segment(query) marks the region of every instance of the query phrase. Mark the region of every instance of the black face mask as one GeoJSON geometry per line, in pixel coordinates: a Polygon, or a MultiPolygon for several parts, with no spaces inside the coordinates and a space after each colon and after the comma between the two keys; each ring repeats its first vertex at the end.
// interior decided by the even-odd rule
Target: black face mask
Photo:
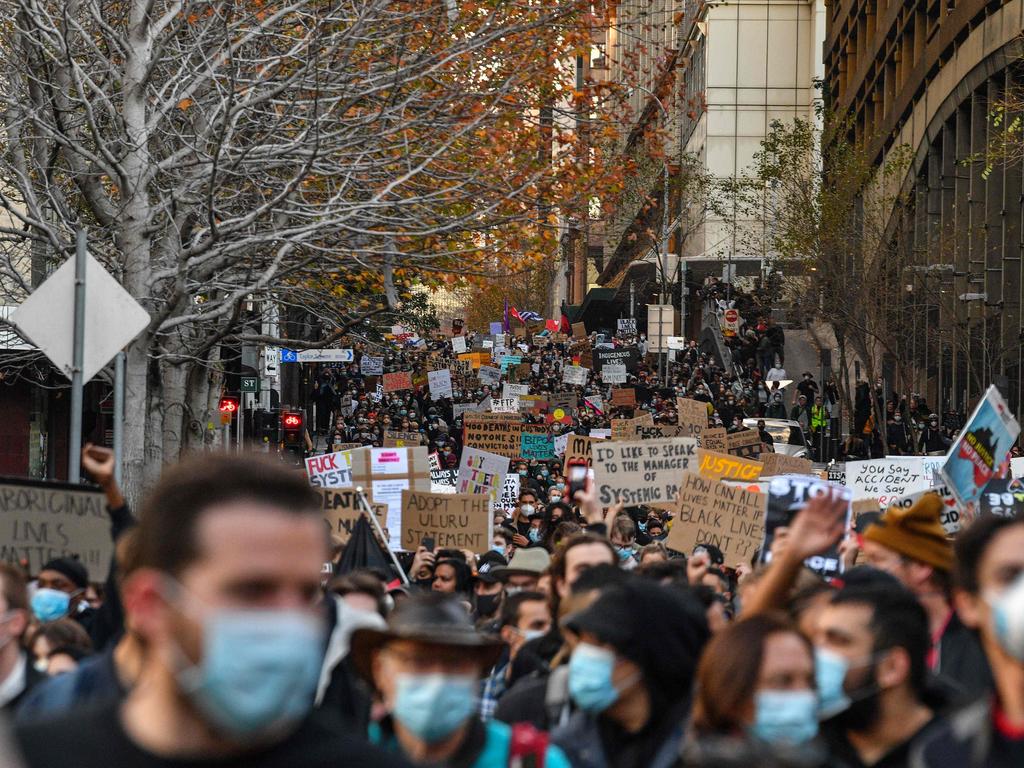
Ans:
{"type": "Polygon", "coordinates": [[[857,732],[867,731],[875,725],[881,715],[880,688],[877,681],[877,663],[872,663],[866,679],[851,692],[846,693],[852,702],[848,708],[834,717],[833,721],[842,729],[857,732]]]}
{"type": "Polygon", "coordinates": [[[489,595],[476,595],[475,599],[476,605],[476,614],[478,618],[492,617],[497,611],[501,602],[502,592],[489,595]]]}

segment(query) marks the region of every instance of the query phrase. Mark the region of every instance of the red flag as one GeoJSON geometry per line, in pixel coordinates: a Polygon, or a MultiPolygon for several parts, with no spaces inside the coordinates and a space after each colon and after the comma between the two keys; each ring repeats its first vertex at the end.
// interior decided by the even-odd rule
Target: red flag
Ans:
{"type": "Polygon", "coordinates": [[[557,320],[546,320],[545,325],[545,329],[550,332],[555,333],[559,332],[560,326],[560,322],[557,320]]]}

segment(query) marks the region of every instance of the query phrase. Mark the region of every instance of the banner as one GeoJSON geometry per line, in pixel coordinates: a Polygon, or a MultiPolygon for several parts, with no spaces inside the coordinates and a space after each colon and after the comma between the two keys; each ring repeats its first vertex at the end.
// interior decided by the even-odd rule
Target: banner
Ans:
{"type": "Polygon", "coordinates": [[[808,459],[794,457],[779,453],[769,452],[758,454],[758,459],[763,465],[762,476],[766,477],[787,474],[810,474],[813,469],[813,463],[808,459]]]}
{"type": "Polygon", "coordinates": [[[522,417],[516,412],[499,414],[464,414],[464,446],[470,447],[500,455],[510,459],[518,458],[523,430],[522,417]]]}
{"type": "Polygon", "coordinates": [[[520,457],[526,460],[549,460],[555,458],[553,439],[551,435],[522,432],[521,439],[520,457]]]}
{"type": "MultiPolygon", "coordinates": [[[[321,492],[323,499],[323,515],[329,526],[331,533],[339,538],[342,544],[346,544],[351,536],[353,528],[363,512],[358,500],[358,494],[354,488],[322,488],[321,492]]],[[[387,536],[387,505],[371,503],[367,500],[370,508],[384,532],[387,536]]],[[[388,547],[387,541],[380,541],[383,546],[388,547]]]]}
{"type": "Polygon", "coordinates": [[[435,550],[444,548],[467,549],[480,555],[490,549],[492,518],[488,496],[464,494],[438,494],[426,492],[404,491],[402,495],[401,534],[402,548],[408,551],[415,551],[426,536],[435,540],[435,550]]]}
{"type": "Polygon", "coordinates": [[[964,506],[977,501],[985,486],[995,475],[1020,433],[1020,426],[1010,411],[996,386],[990,386],[952,446],[940,471],[952,491],[964,506]]]}
{"type": "Polygon", "coordinates": [[[640,362],[640,357],[639,350],[634,346],[627,347],[619,347],[612,349],[599,349],[594,351],[594,362],[598,368],[608,365],[623,365],[627,371],[635,372],[640,362]]]}
{"type": "Polygon", "coordinates": [[[306,471],[311,485],[322,488],[340,488],[352,486],[351,457],[351,451],[341,451],[305,458],[306,471]]]}
{"type": "Polygon", "coordinates": [[[0,561],[25,568],[29,574],[37,574],[43,564],[52,559],[67,556],[77,557],[97,581],[105,578],[114,550],[104,494],[93,486],[40,481],[23,478],[0,478],[0,512],[3,516],[3,523],[0,527],[0,561]]]}
{"type": "Polygon", "coordinates": [[[632,387],[614,387],[611,391],[611,405],[618,408],[636,408],[637,400],[637,390],[632,387]]]}
{"type": "Polygon", "coordinates": [[[606,364],[601,367],[601,376],[604,384],[624,384],[627,380],[626,369],[624,365],[618,364],[606,364]]]}
{"type": "Polygon", "coordinates": [[[380,357],[367,355],[363,355],[360,362],[360,372],[366,376],[381,376],[384,372],[384,357],[380,357]]]}
{"type": "Polygon", "coordinates": [[[466,446],[462,451],[457,483],[457,494],[484,494],[493,504],[497,503],[503,480],[509,465],[509,458],[489,452],[466,446]]]}
{"type": "Polygon", "coordinates": [[[679,425],[686,427],[686,435],[695,438],[701,438],[702,434],[708,427],[708,412],[706,403],[688,398],[676,398],[676,405],[679,425]]]}
{"type": "Polygon", "coordinates": [[[650,504],[670,504],[674,502],[683,470],[696,469],[698,459],[696,441],[688,438],[635,442],[600,442],[592,445],[593,462],[598,501],[604,507],[620,502],[627,506],[650,504]]]}
{"type": "Polygon", "coordinates": [[[432,400],[448,399],[452,398],[453,394],[451,371],[446,368],[444,369],[430,371],[427,373],[429,390],[430,390],[432,400]]]}
{"type": "Polygon", "coordinates": [[[401,372],[388,373],[383,375],[383,387],[385,393],[412,389],[412,371],[399,371],[401,372]]]}
{"type": "Polygon", "coordinates": [[[690,472],[683,472],[676,508],[677,518],[671,527],[665,544],[668,548],[689,555],[698,544],[716,545],[722,552],[727,566],[749,562],[764,538],[765,495],[690,472]]]}
{"type": "MultiPolygon", "coordinates": [[[[765,521],[765,537],[759,562],[766,563],[772,558],[770,552],[775,529],[779,527],[788,526],[795,515],[813,497],[829,494],[834,498],[847,501],[844,530],[848,530],[852,513],[852,503],[853,494],[850,489],[835,485],[811,476],[785,476],[771,479],[768,483],[768,498],[765,521]]],[[[842,572],[842,564],[836,544],[830,551],[805,559],[805,566],[827,580],[842,572]]]]}
{"type": "Polygon", "coordinates": [[[763,471],[763,466],[760,462],[750,461],[733,455],[710,451],[702,448],[698,450],[699,462],[699,472],[702,476],[714,479],[745,481],[753,481],[758,479],[763,471]]]}
{"type": "Polygon", "coordinates": [[[588,378],[589,371],[585,368],[573,365],[564,366],[562,381],[567,384],[579,386],[586,386],[588,378]]]}

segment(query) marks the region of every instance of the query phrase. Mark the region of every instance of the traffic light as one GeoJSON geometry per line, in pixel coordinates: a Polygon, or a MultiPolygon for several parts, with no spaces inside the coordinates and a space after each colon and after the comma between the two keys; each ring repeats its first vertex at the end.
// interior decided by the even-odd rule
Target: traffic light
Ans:
{"type": "Polygon", "coordinates": [[[299,446],[303,445],[303,415],[301,411],[286,410],[282,410],[280,418],[281,419],[282,441],[285,446],[299,446]]]}
{"type": "Polygon", "coordinates": [[[234,396],[221,396],[219,403],[219,410],[221,413],[234,414],[238,412],[239,408],[239,398],[234,396]]]}

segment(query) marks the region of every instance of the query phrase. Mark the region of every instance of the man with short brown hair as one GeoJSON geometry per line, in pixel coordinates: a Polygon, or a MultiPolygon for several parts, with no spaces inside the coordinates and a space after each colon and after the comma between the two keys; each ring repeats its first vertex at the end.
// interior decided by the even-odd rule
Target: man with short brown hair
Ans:
{"type": "Polygon", "coordinates": [[[45,675],[37,671],[29,661],[27,653],[21,648],[21,641],[29,621],[27,591],[25,577],[19,569],[6,563],[0,563],[0,709],[10,714],[15,710],[26,694],[34,685],[46,679],[45,675]]]}

